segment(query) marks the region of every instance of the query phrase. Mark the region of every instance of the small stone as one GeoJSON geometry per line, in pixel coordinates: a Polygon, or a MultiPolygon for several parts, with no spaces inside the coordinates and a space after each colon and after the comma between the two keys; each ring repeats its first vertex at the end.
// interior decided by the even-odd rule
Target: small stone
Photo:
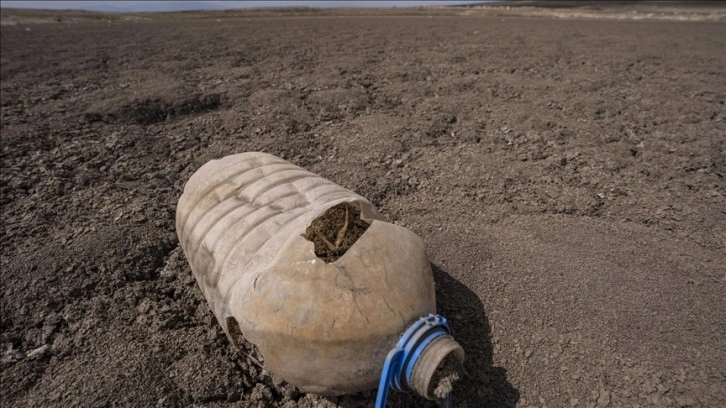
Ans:
{"type": "Polygon", "coordinates": [[[607,407],[609,404],[611,399],[610,394],[609,392],[603,389],[600,389],[599,394],[599,396],[597,400],[597,406],[600,407],[607,407]]]}
{"type": "Polygon", "coordinates": [[[151,307],[151,301],[149,301],[145,299],[145,300],[141,302],[142,303],[137,306],[137,309],[140,313],[145,314],[146,314],[150,311],[151,307]]]}
{"type": "Polygon", "coordinates": [[[574,407],[578,405],[579,404],[579,400],[576,398],[571,398],[570,401],[570,406],[574,407]]]}
{"type": "Polygon", "coordinates": [[[47,351],[50,347],[48,345],[44,345],[42,346],[37,348],[31,351],[27,354],[27,358],[32,360],[33,359],[39,358],[43,356],[47,351]]]}
{"type": "Polygon", "coordinates": [[[686,396],[677,396],[676,395],[675,400],[678,406],[679,407],[683,408],[688,407],[692,407],[696,406],[696,402],[693,398],[686,396]]]}

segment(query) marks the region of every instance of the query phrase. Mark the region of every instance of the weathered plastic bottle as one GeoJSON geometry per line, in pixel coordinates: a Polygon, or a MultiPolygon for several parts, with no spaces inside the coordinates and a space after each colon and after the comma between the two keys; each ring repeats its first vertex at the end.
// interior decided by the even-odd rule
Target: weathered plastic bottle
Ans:
{"type": "MultiPolygon", "coordinates": [[[[434,282],[422,240],[407,229],[385,222],[369,202],[359,195],[281,159],[265,153],[242,153],[211,161],[203,166],[190,178],[179,201],[176,217],[177,233],[194,275],[219,322],[234,344],[237,326],[245,339],[258,347],[267,370],[307,392],[336,395],[376,388],[388,352],[410,325],[419,318],[435,312],[434,282]],[[337,260],[328,262],[316,255],[314,243],[309,240],[311,223],[331,208],[344,202],[360,213],[368,228],[337,260]]],[[[436,367],[453,347],[448,344],[445,352],[429,353],[429,365],[418,369],[426,384],[436,367]]],[[[326,244],[333,249],[340,243],[330,238],[326,244]]],[[[420,394],[434,400],[430,390],[421,390],[420,394]]],[[[464,351],[456,350],[460,361],[464,351]]]]}

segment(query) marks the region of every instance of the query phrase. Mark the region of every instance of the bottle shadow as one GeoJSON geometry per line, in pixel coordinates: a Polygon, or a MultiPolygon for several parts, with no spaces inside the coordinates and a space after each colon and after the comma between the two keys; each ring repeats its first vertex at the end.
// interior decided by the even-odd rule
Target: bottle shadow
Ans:
{"type": "Polygon", "coordinates": [[[491,340],[491,330],[484,305],[476,294],[463,284],[451,276],[436,265],[432,264],[437,296],[437,312],[447,318],[454,337],[464,348],[466,356],[464,364],[465,373],[463,377],[455,386],[453,393],[453,406],[486,407],[484,406],[514,408],[519,400],[519,391],[508,381],[506,368],[493,366],[493,348],[491,340]]]}
{"type": "MultiPolygon", "coordinates": [[[[484,305],[476,294],[463,284],[448,274],[435,264],[431,264],[436,287],[437,313],[447,318],[454,337],[465,350],[464,375],[454,386],[452,397],[452,406],[475,408],[484,407],[515,408],[520,396],[518,390],[508,381],[506,368],[493,366],[493,349],[491,341],[491,332],[484,305]]],[[[390,391],[387,408],[439,408],[442,404],[426,400],[412,393],[402,393],[390,391]]],[[[330,407],[347,408],[370,408],[375,398],[375,391],[340,397],[324,398],[330,407]]]]}

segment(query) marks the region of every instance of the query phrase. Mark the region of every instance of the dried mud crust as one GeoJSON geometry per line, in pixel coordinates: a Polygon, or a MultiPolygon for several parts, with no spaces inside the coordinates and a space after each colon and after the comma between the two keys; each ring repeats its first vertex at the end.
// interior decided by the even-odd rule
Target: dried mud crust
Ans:
{"type": "MultiPolygon", "coordinates": [[[[437,308],[466,352],[465,371],[453,390],[455,407],[726,407],[725,281],[726,191],[726,81],[723,24],[516,18],[516,9],[494,17],[443,17],[418,9],[419,17],[250,17],[235,12],[209,18],[182,12],[183,23],[172,16],[140,15],[132,21],[108,20],[1,26],[0,31],[0,407],[116,406],[147,407],[371,408],[374,392],[328,400],[290,387],[231,346],[194,279],[177,240],[174,213],[185,183],[204,163],[234,153],[259,150],[279,156],[367,197],[386,218],[422,236],[435,271],[437,308]]],[[[391,393],[389,408],[434,407],[415,395],[391,393]]]]}
{"type": "Polygon", "coordinates": [[[348,203],[341,203],[328,209],[320,216],[313,220],[306,230],[305,234],[305,238],[314,243],[314,250],[316,255],[328,263],[333,262],[342,257],[365,232],[370,224],[360,218],[360,211],[355,205],[348,203]]]}

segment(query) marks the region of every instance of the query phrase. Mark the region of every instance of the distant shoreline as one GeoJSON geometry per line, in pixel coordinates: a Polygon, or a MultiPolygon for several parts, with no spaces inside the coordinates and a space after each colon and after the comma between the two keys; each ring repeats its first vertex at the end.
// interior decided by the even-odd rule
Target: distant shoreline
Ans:
{"type": "Polygon", "coordinates": [[[167,20],[247,18],[258,17],[279,17],[408,16],[432,17],[437,16],[474,16],[552,18],[604,19],[611,20],[636,20],[701,21],[726,22],[726,2],[702,1],[572,1],[511,0],[471,4],[442,6],[426,6],[387,8],[317,8],[304,6],[294,7],[211,10],[140,12],[107,12],[79,10],[33,9],[3,8],[0,17],[0,24],[4,26],[23,24],[167,20]]]}

